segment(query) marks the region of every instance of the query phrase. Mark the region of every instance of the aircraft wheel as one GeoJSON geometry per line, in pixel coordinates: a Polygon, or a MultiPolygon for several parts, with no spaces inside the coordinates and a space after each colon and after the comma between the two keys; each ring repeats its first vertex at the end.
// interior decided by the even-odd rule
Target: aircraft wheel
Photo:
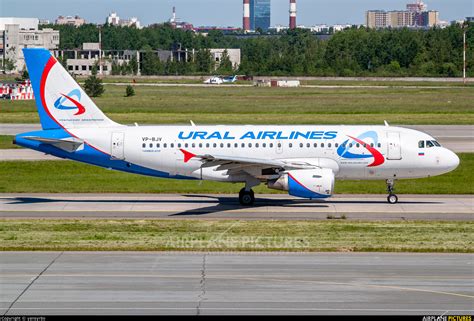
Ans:
{"type": "Polygon", "coordinates": [[[253,205],[255,200],[254,193],[252,190],[248,191],[244,190],[246,189],[244,188],[240,191],[239,196],[239,201],[241,205],[245,206],[249,206],[253,205]]]}
{"type": "Polygon", "coordinates": [[[389,194],[391,195],[388,195],[387,199],[388,203],[393,204],[394,204],[398,203],[398,199],[397,195],[393,194],[389,194]]]}

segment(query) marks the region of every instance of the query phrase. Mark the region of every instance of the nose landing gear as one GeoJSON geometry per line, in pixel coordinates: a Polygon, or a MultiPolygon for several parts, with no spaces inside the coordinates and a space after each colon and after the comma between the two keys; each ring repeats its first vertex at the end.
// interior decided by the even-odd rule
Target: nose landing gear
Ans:
{"type": "Polygon", "coordinates": [[[398,203],[398,199],[397,195],[394,194],[394,185],[395,183],[393,179],[388,179],[386,182],[387,186],[387,190],[389,194],[387,198],[388,203],[393,204],[394,204],[398,203]]]}

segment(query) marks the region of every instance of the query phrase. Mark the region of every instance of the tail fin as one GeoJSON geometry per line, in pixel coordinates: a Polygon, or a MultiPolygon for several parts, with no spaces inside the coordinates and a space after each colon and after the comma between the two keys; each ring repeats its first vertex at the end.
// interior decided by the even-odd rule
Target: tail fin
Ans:
{"type": "Polygon", "coordinates": [[[26,63],[33,88],[41,124],[43,129],[77,128],[94,127],[110,127],[119,125],[106,117],[103,113],[87,95],[72,77],[63,67],[51,54],[48,50],[41,48],[25,48],[23,51],[26,63]]]}

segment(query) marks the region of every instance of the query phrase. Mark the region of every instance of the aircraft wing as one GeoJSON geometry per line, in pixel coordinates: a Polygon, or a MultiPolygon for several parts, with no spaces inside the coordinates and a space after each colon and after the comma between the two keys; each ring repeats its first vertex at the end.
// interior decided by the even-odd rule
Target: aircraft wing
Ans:
{"type": "Polygon", "coordinates": [[[215,171],[231,170],[235,171],[240,170],[247,169],[251,167],[262,168],[269,168],[278,169],[282,171],[296,169],[311,169],[318,168],[318,166],[302,161],[281,160],[275,159],[264,159],[230,156],[212,155],[208,154],[204,155],[196,155],[182,149],[180,150],[184,155],[184,161],[187,162],[192,158],[199,159],[202,163],[202,168],[217,167],[215,171]]]}

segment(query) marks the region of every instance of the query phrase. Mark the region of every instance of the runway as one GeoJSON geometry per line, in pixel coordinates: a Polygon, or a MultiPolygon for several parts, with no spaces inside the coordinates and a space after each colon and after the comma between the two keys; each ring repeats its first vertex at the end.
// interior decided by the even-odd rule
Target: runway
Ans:
{"type": "MultiPolygon", "coordinates": [[[[420,125],[418,126],[405,126],[403,127],[411,128],[425,132],[436,138],[444,146],[458,153],[464,152],[469,153],[474,152],[474,125],[455,125],[451,126],[435,125],[420,125]]],[[[45,160],[63,160],[59,158],[32,150],[26,149],[0,149],[0,161],[7,161],[24,160],[28,161],[45,160]]],[[[0,124],[0,135],[15,135],[24,132],[39,130],[41,130],[40,124],[0,124]]]]}
{"type": "Polygon", "coordinates": [[[145,218],[164,219],[228,219],[251,220],[324,220],[329,219],[364,220],[474,220],[474,198],[470,195],[399,195],[400,202],[394,205],[388,204],[385,195],[336,195],[328,200],[318,201],[302,200],[285,194],[257,195],[255,207],[242,207],[238,202],[237,196],[227,195],[131,194],[0,194],[0,218],[83,218],[87,219],[108,218],[122,218],[141,219],[145,218]]]}
{"type": "Polygon", "coordinates": [[[474,314],[474,287],[473,270],[474,256],[470,254],[399,254],[375,253],[201,253],[123,252],[0,252],[0,311],[1,315],[106,314],[190,314],[194,315],[231,314],[342,314],[413,315],[474,314]]]}

